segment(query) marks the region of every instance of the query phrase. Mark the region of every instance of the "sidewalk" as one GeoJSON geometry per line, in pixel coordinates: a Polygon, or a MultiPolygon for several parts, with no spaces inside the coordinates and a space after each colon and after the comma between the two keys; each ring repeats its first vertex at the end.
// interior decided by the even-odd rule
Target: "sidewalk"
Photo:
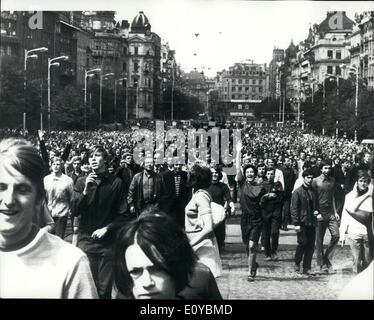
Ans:
{"type": "MultiPolygon", "coordinates": [[[[294,264],[293,260],[297,242],[295,231],[281,231],[279,249],[278,253],[279,261],[264,261],[264,254],[260,252],[257,256],[257,260],[259,264],[259,268],[254,282],[247,282],[247,258],[244,246],[241,239],[240,224],[240,216],[228,218],[226,226],[226,234],[225,249],[221,257],[223,265],[223,275],[217,279],[218,286],[224,299],[251,299],[272,300],[276,299],[299,300],[319,300],[336,299],[341,291],[344,287],[354,275],[351,266],[351,256],[349,246],[337,247],[332,263],[337,271],[335,274],[320,274],[308,277],[303,275],[296,274],[293,269],[294,264]]],[[[330,241],[330,237],[328,230],[325,239],[326,244],[330,241]]],[[[314,256],[312,268],[317,271],[314,256]]]]}

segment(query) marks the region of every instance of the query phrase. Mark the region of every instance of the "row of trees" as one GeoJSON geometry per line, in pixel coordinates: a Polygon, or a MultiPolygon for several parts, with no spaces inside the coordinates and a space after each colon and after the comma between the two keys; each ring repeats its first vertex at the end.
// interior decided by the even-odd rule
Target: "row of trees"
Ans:
{"type": "MultiPolygon", "coordinates": [[[[28,130],[34,131],[40,128],[40,115],[43,115],[44,128],[48,129],[48,122],[47,79],[38,79],[34,80],[28,79],[26,89],[24,91],[24,72],[20,63],[16,58],[4,56],[1,61],[0,88],[0,127],[15,128],[22,128],[23,122],[23,112],[27,114],[26,120],[28,130]]],[[[99,125],[100,96],[100,89],[97,82],[90,81],[87,92],[87,109],[84,105],[84,91],[82,87],[70,84],[64,85],[60,83],[55,85],[56,80],[51,82],[51,128],[55,130],[74,129],[74,130],[93,129],[99,125]]],[[[123,85],[117,84],[116,107],[114,101],[114,88],[105,86],[102,89],[102,109],[103,123],[123,122],[126,118],[126,91],[123,85]]],[[[177,85],[173,90],[173,111],[174,119],[186,119],[195,118],[198,113],[202,111],[203,107],[197,98],[184,94],[177,85]]],[[[159,119],[171,119],[171,84],[161,94],[161,104],[155,107],[155,117],[159,119]]],[[[136,99],[136,93],[128,89],[128,105],[129,119],[135,116],[130,110],[135,109],[136,99]]]]}
{"type": "MultiPolygon", "coordinates": [[[[335,134],[337,128],[340,133],[345,132],[349,138],[354,138],[354,130],[357,130],[359,140],[367,137],[374,138],[374,91],[368,89],[367,82],[359,78],[358,85],[358,94],[357,119],[355,115],[356,83],[355,76],[345,79],[340,78],[338,87],[336,80],[332,81],[328,77],[325,81],[325,98],[324,100],[323,84],[319,85],[312,99],[311,92],[306,100],[300,103],[301,120],[303,120],[308,127],[318,133],[322,133],[323,128],[326,134],[331,135],[335,134]]],[[[269,120],[278,121],[279,109],[279,99],[277,100],[267,100],[263,101],[256,114],[257,117],[261,117],[269,120]]],[[[285,120],[297,120],[297,115],[296,104],[292,105],[289,99],[286,99],[285,108],[285,120]]]]}

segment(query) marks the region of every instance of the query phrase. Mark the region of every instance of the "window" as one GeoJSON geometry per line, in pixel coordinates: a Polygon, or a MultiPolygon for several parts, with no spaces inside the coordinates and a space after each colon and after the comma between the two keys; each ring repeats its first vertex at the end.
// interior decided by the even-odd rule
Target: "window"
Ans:
{"type": "Polygon", "coordinates": [[[242,99],[242,95],[240,93],[238,96],[238,99],[242,99]]]}
{"type": "Polygon", "coordinates": [[[242,84],[242,79],[238,79],[238,84],[242,84]]]}
{"type": "Polygon", "coordinates": [[[242,110],[242,105],[240,104],[238,104],[238,110],[242,110]]]}
{"type": "Polygon", "coordinates": [[[134,55],[138,55],[138,47],[134,47],[134,55]]]}
{"type": "Polygon", "coordinates": [[[148,104],[152,104],[152,95],[148,95],[148,104]]]}
{"type": "Polygon", "coordinates": [[[134,72],[138,72],[139,67],[138,62],[134,62],[134,72]]]}
{"type": "Polygon", "coordinates": [[[341,59],[341,51],[336,51],[336,59],[341,59]]]}
{"type": "Polygon", "coordinates": [[[126,71],[127,69],[127,63],[125,62],[123,62],[123,71],[126,71]]]}
{"type": "Polygon", "coordinates": [[[252,87],[252,92],[256,92],[256,88],[254,87],[252,87]]]}
{"type": "Polygon", "coordinates": [[[249,87],[245,87],[245,92],[248,92],[249,91],[249,87]]]}
{"type": "Polygon", "coordinates": [[[245,84],[249,84],[249,79],[246,79],[245,82],[245,84]]]}
{"type": "Polygon", "coordinates": [[[124,47],[123,50],[123,54],[126,55],[127,53],[127,47],[124,47]]]}
{"type": "Polygon", "coordinates": [[[256,85],[254,84],[256,84],[256,80],[254,78],[252,81],[252,84],[256,85]]]}
{"type": "Polygon", "coordinates": [[[262,87],[259,87],[259,92],[262,92],[262,87]]]}
{"type": "Polygon", "coordinates": [[[235,95],[233,93],[231,97],[233,99],[235,99],[235,95]]]}
{"type": "Polygon", "coordinates": [[[331,66],[327,66],[327,73],[332,74],[333,72],[333,67],[331,66]]]}
{"type": "Polygon", "coordinates": [[[225,99],[227,99],[227,95],[225,93],[224,98],[225,99]]]}
{"type": "Polygon", "coordinates": [[[262,80],[260,78],[259,83],[260,84],[262,84],[262,80]]]}
{"type": "Polygon", "coordinates": [[[240,85],[238,88],[238,91],[242,91],[242,87],[240,85]]]}
{"type": "Polygon", "coordinates": [[[336,66],[335,69],[335,74],[337,75],[341,75],[341,68],[338,66],[336,66]]]}
{"type": "Polygon", "coordinates": [[[330,59],[334,58],[333,57],[333,51],[332,50],[328,50],[327,53],[327,57],[330,59]]]}

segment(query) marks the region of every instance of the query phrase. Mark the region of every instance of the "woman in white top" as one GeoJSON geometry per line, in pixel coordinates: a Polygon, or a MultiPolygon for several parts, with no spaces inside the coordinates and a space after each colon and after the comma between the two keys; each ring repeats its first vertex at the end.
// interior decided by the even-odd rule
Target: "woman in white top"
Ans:
{"type": "MultiPolygon", "coordinates": [[[[343,209],[340,230],[342,236],[341,240],[343,244],[346,236],[351,249],[353,257],[353,269],[355,273],[359,273],[367,267],[370,261],[370,257],[367,227],[355,219],[347,212],[346,207],[349,204],[356,198],[367,193],[370,182],[370,175],[365,171],[360,170],[358,173],[356,186],[351,192],[346,195],[345,201],[345,205],[343,209]]],[[[367,198],[358,209],[372,211],[371,204],[371,198],[367,198]]]]}

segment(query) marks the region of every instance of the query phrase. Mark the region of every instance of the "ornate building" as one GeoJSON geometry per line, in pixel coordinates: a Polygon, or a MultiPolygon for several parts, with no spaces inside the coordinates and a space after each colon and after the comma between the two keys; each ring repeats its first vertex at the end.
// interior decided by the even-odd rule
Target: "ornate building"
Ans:
{"type": "Polygon", "coordinates": [[[131,104],[130,111],[130,118],[145,118],[149,119],[154,117],[155,106],[160,105],[160,72],[161,50],[161,38],[155,33],[151,31],[151,24],[142,10],[132,21],[128,39],[129,58],[128,62],[129,92],[131,104]]]}
{"type": "Polygon", "coordinates": [[[257,106],[265,99],[269,97],[269,70],[266,64],[257,64],[250,60],[245,60],[244,62],[236,63],[230,67],[228,71],[224,70],[220,73],[219,80],[217,86],[221,90],[219,103],[224,105],[226,111],[226,115],[232,117],[238,117],[244,120],[248,118],[254,117],[254,112],[257,106]]]}
{"type": "Polygon", "coordinates": [[[356,15],[355,19],[357,23],[354,28],[350,39],[351,41],[350,56],[351,54],[350,65],[359,68],[359,76],[367,81],[368,88],[372,90],[374,89],[374,11],[370,11],[369,12],[365,12],[356,15]]]}

